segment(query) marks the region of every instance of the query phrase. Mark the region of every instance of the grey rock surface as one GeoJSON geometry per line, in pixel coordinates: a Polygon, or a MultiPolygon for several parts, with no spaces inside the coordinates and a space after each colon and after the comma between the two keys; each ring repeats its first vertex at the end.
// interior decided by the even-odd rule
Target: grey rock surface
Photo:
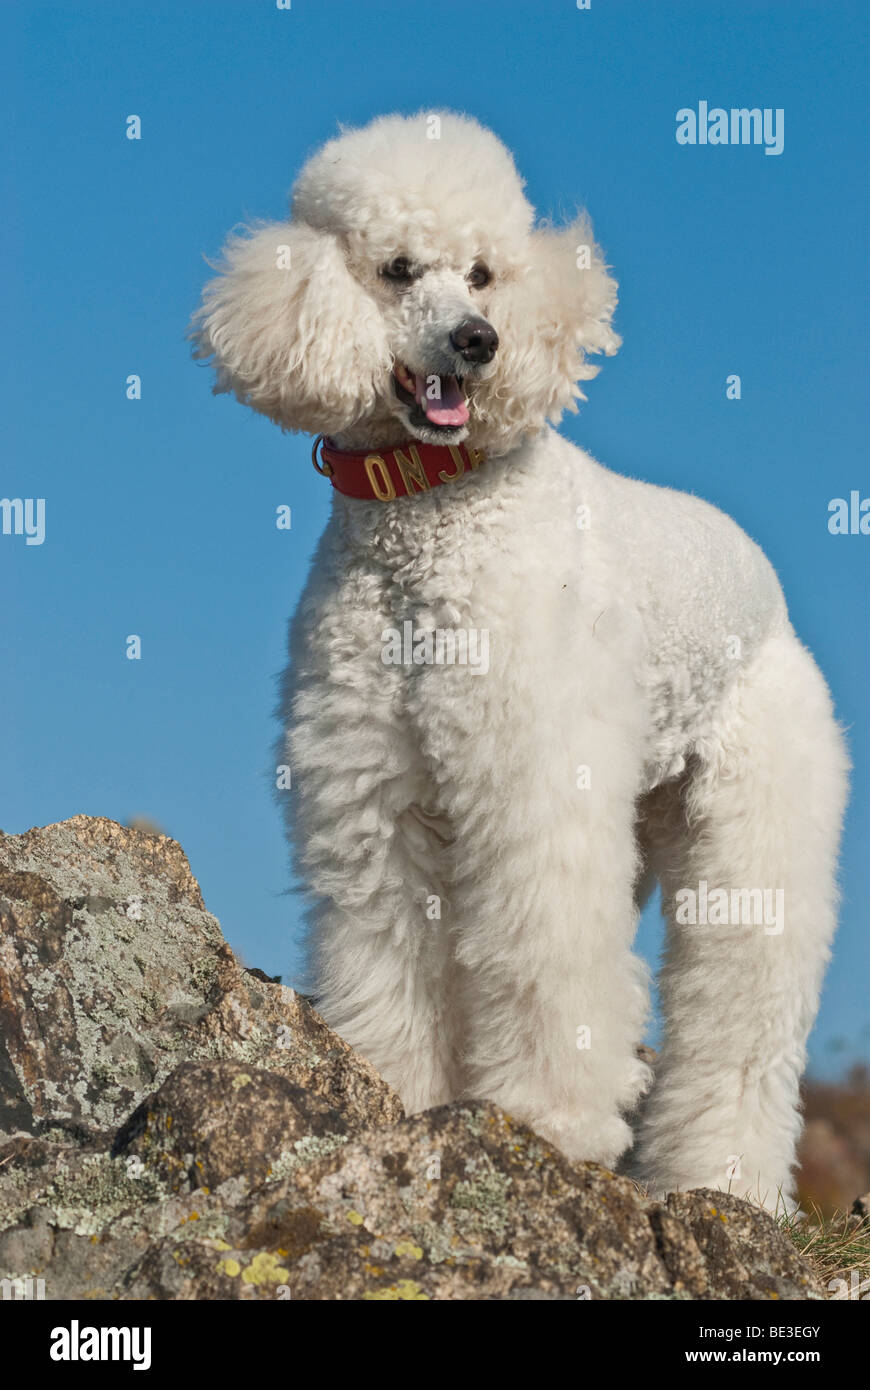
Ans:
{"type": "Polygon", "coordinates": [[[18,836],[0,835],[0,1140],[18,1133],[46,1134],[52,1129],[113,1133],[135,1106],[183,1060],[228,1058],[277,1071],[341,1109],[353,1124],[388,1122],[403,1114],[400,1101],[369,1064],[332,1033],[301,995],[239,965],[225,942],[216,919],[204,909],[199,887],[179,846],[167,837],[130,830],[108,820],[79,817],[18,836]]]}
{"type": "Polygon", "coordinates": [[[809,1299],[825,1297],[812,1272],[770,1217],[745,1202],[712,1191],[672,1194],[665,1204],[648,1199],[631,1181],[591,1164],[575,1164],[491,1103],[458,1102],[406,1118],[397,1097],[369,1065],[336,1036],[302,997],[238,963],[208,914],[181,848],[165,837],[122,828],[109,821],[79,818],[0,841],[0,1279],[42,1278],[48,1299],[546,1300],[809,1299]]]}

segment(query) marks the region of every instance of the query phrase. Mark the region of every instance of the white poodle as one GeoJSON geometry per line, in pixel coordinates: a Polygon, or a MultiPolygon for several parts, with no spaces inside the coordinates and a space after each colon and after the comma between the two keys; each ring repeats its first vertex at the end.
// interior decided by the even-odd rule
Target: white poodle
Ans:
{"type": "Polygon", "coordinates": [[[776,575],[760,550],[729,518],[697,498],[611,474],[551,428],[595,371],[586,354],[616,352],[616,288],[585,218],[564,229],[537,225],[509,152],[469,118],[443,113],[381,119],[330,142],[305,165],[294,190],[291,221],[259,226],[233,239],[194,323],[199,355],[213,359],[218,385],[287,429],[325,437],[314,458],[333,484],[332,509],[292,630],[279,761],[292,767],[292,790],[284,794],[300,874],[313,899],[309,959],[323,1016],[395,1086],[412,1112],[460,1097],[487,1097],[535,1128],[571,1157],[614,1165],[636,1138],[630,1169],[657,1191],[709,1185],[751,1195],[772,1207],[791,1196],[801,1071],[835,923],[837,851],[848,764],[824,679],[792,629],[776,575]],[[665,1036],[652,1094],[641,1110],[651,1073],[637,1055],[648,1007],[648,971],[631,952],[640,903],[658,880],[670,931],[660,982],[665,1036]]]}

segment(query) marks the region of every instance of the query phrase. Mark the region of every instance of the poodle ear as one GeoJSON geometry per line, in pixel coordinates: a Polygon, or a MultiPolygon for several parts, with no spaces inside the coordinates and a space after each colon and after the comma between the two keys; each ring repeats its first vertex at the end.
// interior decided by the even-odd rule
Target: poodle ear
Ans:
{"type": "Polygon", "coordinates": [[[488,304],[488,316],[500,335],[499,370],[491,388],[474,397],[489,426],[509,444],[520,434],[542,428],[548,420],[556,424],[564,409],[576,411],[575,400],[585,398],[578,383],[596,376],[599,368],[588,360],[588,353],[614,354],[622,342],[611,325],[617,301],[617,283],[609,273],[600,249],[585,215],[566,228],[539,227],[531,233],[526,263],[509,283],[495,289],[488,304]]]}
{"type": "Polygon", "coordinates": [[[622,341],[611,325],[618,298],[616,281],[609,273],[602,251],[595,241],[589,219],[583,215],[567,228],[555,230],[542,229],[533,234],[538,241],[538,253],[544,275],[551,286],[562,312],[554,327],[571,345],[579,356],[580,371],[573,374],[575,381],[596,376],[600,367],[586,361],[589,353],[615,354],[622,341]]]}
{"type": "Polygon", "coordinates": [[[390,365],[382,318],[373,300],[350,272],[337,237],[300,223],[286,222],[261,225],[229,238],[218,276],[206,285],[201,306],[195,315],[190,330],[197,358],[211,360],[216,372],[215,392],[227,391],[287,429],[311,433],[336,432],[363,416],[375,402],[377,385],[390,365]]]}

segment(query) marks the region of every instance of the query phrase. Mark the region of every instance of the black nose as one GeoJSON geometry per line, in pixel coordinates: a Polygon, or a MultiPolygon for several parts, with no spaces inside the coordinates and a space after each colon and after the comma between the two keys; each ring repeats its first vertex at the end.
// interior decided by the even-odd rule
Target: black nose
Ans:
{"type": "Polygon", "coordinates": [[[454,349],[468,362],[484,364],[491,361],[498,347],[499,340],[495,329],[485,320],[478,318],[464,320],[450,334],[450,342],[454,349]]]}

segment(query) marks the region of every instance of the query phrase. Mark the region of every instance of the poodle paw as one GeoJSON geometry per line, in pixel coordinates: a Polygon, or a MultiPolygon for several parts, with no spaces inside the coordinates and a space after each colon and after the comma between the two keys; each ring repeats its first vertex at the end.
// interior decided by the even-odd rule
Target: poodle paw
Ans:
{"type": "Polygon", "coordinates": [[[535,1131],[559,1149],[562,1154],[572,1162],[591,1161],[612,1169],[621,1155],[632,1143],[632,1133],[627,1123],[618,1115],[593,1119],[585,1118],[580,1108],[568,1110],[552,1111],[527,1121],[535,1131]]]}

